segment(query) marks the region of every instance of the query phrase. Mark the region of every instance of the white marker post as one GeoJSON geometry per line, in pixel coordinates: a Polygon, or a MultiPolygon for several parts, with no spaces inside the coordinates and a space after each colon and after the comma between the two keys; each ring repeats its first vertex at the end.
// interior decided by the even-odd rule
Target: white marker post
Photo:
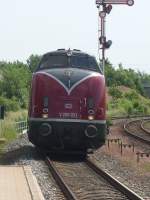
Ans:
{"type": "Polygon", "coordinates": [[[130,6],[133,6],[134,4],[134,0],[96,0],[96,4],[98,9],[99,21],[100,26],[98,32],[99,33],[98,38],[99,42],[98,43],[98,50],[99,54],[100,64],[102,68],[103,73],[104,73],[105,63],[105,50],[109,48],[112,44],[112,41],[110,40],[107,41],[106,39],[105,26],[106,19],[106,15],[110,13],[112,9],[112,4],[116,4],[118,5],[122,4],[130,6]],[[102,55],[100,55],[100,50],[101,52],[102,55]]]}

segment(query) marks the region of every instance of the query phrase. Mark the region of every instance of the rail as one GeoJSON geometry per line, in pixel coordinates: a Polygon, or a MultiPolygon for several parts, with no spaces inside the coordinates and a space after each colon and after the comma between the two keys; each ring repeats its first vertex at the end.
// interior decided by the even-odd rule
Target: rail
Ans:
{"type": "MultiPolygon", "coordinates": [[[[46,159],[46,163],[47,163],[50,170],[55,180],[59,186],[63,193],[66,198],[70,200],[70,199],[74,200],[79,199],[86,199],[89,197],[92,199],[91,197],[92,193],[90,192],[90,188],[89,189],[87,185],[88,194],[90,193],[90,195],[91,196],[87,196],[87,194],[84,190],[84,184],[83,186],[83,190],[81,189],[79,193],[78,186],[77,189],[73,188],[72,190],[72,178],[70,183],[63,178],[66,177],[71,177],[70,172],[71,169],[71,175],[73,169],[73,178],[79,178],[79,167],[78,170],[74,165],[74,161],[72,164],[72,166],[70,169],[71,164],[70,162],[67,168],[66,168],[69,175],[69,176],[65,174],[65,176],[61,171],[60,173],[61,169],[63,172],[66,170],[62,169],[63,166],[57,167],[53,162],[48,156],[46,159]],[[82,193],[82,196],[79,194],[82,193]],[[76,173],[76,177],[75,175],[76,173]]],[[[91,171],[91,169],[94,173],[92,174],[97,174],[99,178],[97,179],[101,180],[100,183],[104,184],[104,178],[108,184],[109,184],[116,190],[121,194],[125,196],[129,199],[133,200],[143,200],[143,198],[138,195],[130,189],[123,184],[121,183],[109,174],[104,171],[98,167],[94,162],[87,158],[84,162],[82,161],[80,164],[80,168],[82,163],[84,163],[83,167],[84,170],[80,169],[82,172],[80,175],[82,174],[83,183],[85,184],[84,180],[83,171],[84,171],[85,175],[86,178],[88,175],[86,169],[90,169],[90,173],[91,171]],[[86,165],[87,167],[88,168],[84,168],[86,165]],[[102,180],[100,179],[101,177],[102,179],[102,180]]],[[[95,189],[98,190],[100,195],[102,197],[103,194],[104,196],[106,192],[101,186],[102,190],[95,189]]],[[[78,184],[78,182],[79,180],[77,179],[78,181],[74,183],[74,184],[78,184]]],[[[109,200],[111,196],[111,194],[110,193],[109,200]]],[[[95,195],[96,194],[94,192],[93,195],[95,195]]],[[[82,185],[79,186],[82,188],[82,185]]],[[[97,196],[99,194],[97,193],[96,193],[97,196]]],[[[119,198],[116,195],[117,199],[119,198]]],[[[90,177],[92,176],[90,175],[88,176],[90,177]]],[[[81,180],[80,184],[82,182],[81,180]]],[[[108,187],[109,189],[111,188],[109,187],[108,187]]],[[[93,190],[93,189],[91,190],[92,192],[93,190]]]]}
{"type": "MultiPolygon", "coordinates": [[[[148,136],[146,139],[143,135],[143,132],[141,135],[139,131],[138,134],[136,134],[129,129],[129,126],[130,128],[131,124],[142,120],[137,119],[139,120],[132,120],[124,124],[124,131],[129,135],[147,144],[150,144],[150,140],[148,136]]],[[[145,132],[142,128],[141,130],[145,132]]],[[[141,125],[140,126],[141,128],[141,125]]]]}
{"type": "Polygon", "coordinates": [[[89,159],[86,159],[86,164],[100,176],[101,176],[106,180],[113,186],[122,193],[130,199],[133,200],[133,199],[136,200],[144,200],[143,198],[138,195],[126,186],[113,177],[111,175],[100,168],[89,159]]]}
{"type": "Polygon", "coordinates": [[[70,189],[69,187],[65,182],[63,178],[56,168],[53,163],[49,157],[46,157],[46,162],[51,172],[53,177],[61,189],[65,197],[69,200],[78,200],[78,199],[75,195],[70,189]]]}
{"type": "Polygon", "coordinates": [[[139,118],[146,118],[144,119],[149,118],[150,120],[150,115],[126,115],[122,116],[113,116],[109,118],[112,120],[122,119],[126,119],[139,118]]]}

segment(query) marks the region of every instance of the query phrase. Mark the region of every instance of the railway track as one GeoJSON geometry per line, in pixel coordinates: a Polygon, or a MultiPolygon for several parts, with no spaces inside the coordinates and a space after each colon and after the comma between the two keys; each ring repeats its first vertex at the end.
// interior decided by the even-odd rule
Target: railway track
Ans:
{"type": "Polygon", "coordinates": [[[115,116],[113,116],[109,119],[114,120],[116,120],[119,119],[117,120],[122,119],[138,119],[136,118],[142,119],[140,118],[146,119],[150,119],[150,115],[132,115],[128,116],[127,115],[123,116],[117,116],[119,117],[115,116]]]}
{"type": "Polygon", "coordinates": [[[67,199],[72,200],[81,200],[79,199],[90,200],[105,200],[125,200],[129,199],[134,200],[142,200],[142,198],[140,197],[132,191],[115,179],[110,175],[99,168],[87,158],[85,161],[73,162],[67,162],[53,161],[48,157],[47,156],[46,161],[51,172],[54,178],[67,199]]]}
{"type": "Polygon", "coordinates": [[[141,124],[141,128],[147,133],[150,135],[150,119],[146,120],[144,120],[141,124]]]}
{"type": "Polygon", "coordinates": [[[142,129],[143,125],[142,126],[143,122],[146,122],[142,120],[137,119],[139,120],[133,120],[124,124],[124,129],[126,133],[135,138],[149,145],[150,145],[150,133],[148,133],[143,127],[142,129]]]}

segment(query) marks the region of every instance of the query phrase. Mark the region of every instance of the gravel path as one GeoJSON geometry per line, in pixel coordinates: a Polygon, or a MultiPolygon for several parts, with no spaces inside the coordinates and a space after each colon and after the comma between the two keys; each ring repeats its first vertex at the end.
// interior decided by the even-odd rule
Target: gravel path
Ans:
{"type": "Polygon", "coordinates": [[[0,159],[0,164],[3,165],[27,165],[31,166],[32,171],[34,175],[35,175],[40,186],[42,192],[44,196],[45,200],[60,200],[64,199],[64,198],[60,190],[57,186],[50,173],[48,168],[43,160],[39,155],[37,152],[36,148],[30,143],[29,143],[26,135],[23,135],[22,137],[12,142],[6,146],[4,151],[5,153],[0,159]]]}

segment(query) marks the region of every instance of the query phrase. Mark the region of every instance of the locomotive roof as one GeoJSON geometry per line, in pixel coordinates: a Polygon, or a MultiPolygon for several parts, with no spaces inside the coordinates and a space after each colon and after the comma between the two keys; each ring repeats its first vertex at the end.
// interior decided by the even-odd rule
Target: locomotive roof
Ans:
{"type": "Polygon", "coordinates": [[[77,55],[90,56],[90,55],[77,49],[70,50],[69,48],[69,50],[63,49],[58,49],[58,50],[46,53],[45,55],[44,53],[44,58],[45,56],[54,55],[65,55],[70,51],[72,55],[77,55]]]}

